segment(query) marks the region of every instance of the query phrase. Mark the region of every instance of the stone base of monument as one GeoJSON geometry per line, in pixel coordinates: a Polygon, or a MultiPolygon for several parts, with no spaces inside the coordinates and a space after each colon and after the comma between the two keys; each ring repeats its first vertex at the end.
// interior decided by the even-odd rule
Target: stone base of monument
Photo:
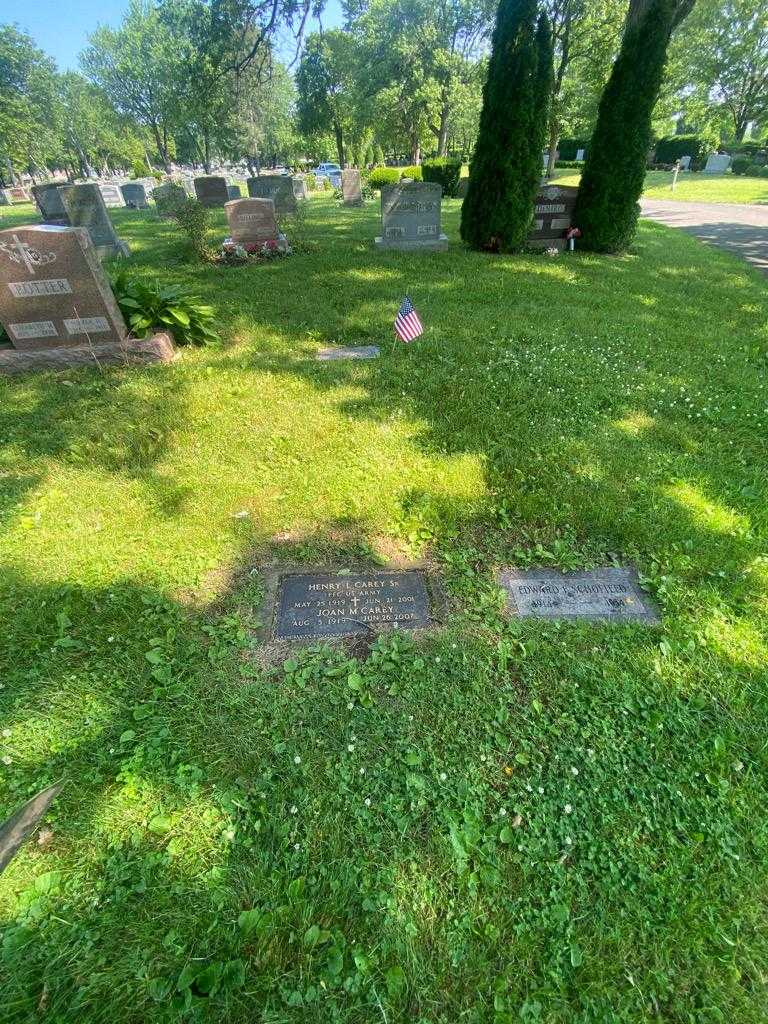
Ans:
{"type": "Polygon", "coordinates": [[[7,375],[38,371],[60,371],[87,366],[116,365],[141,365],[151,363],[168,363],[176,358],[177,354],[169,335],[162,333],[143,339],[128,339],[122,343],[111,343],[88,346],[78,346],[28,350],[21,350],[13,348],[0,350],[0,374],[7,375]]]}
{"type": "Polygon", "coordinates": [[[560,237],[558,238],[532,239],[529,238],[526,242],[526,247],[532,249],[541,250],[553,248],[560,252],[566,251],[566,242],[564,238],[560,237]]]}
{"type": "Polygon", "coordinates": [[[259,252],[262,246],[266,246],[279,252],[284,253],[288,252],[291,247],[285,234],[279,233],[276,239],[257,242],[233,241],[232,237],[226,237],[221,245],[224,247],[229,247],[233,248],[239,245],[243,246],[249,252],[259,252]]]}
{"type": "Polygon", "coordinates": [[[128,245],[123,240],[118,240],[118,243],[114,245],[95,245],[94,248],[98,258],[101,261],[107,259],[127,257],[131,254],[128,245]]]}
{"type": "Polygon", "coordinates": [[[426,251],[447,251],[449,244],[449,240],[446,234],[442,234],[437,237],[427,240],[417,240],[389,239],[381,237],[376,237],[374,241],[377,249],[384,250],[415,251],[413,252],[426,251]]]}

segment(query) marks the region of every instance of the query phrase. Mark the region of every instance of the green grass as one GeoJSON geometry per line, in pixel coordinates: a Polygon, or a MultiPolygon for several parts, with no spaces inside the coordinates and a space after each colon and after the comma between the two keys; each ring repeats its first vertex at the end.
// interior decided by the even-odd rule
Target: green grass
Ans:
{"type": "MultiPolygon", "coordinates": [[[[222,347],[187,352],[173,366],[0,379],[0,814],[59,777],[69,781],[48,818],[49,842],[29,844],[0,878],[0,995],[5,1022],[357,1022],[607,1024],[661,1020],[675,1024],[759,1024],[768,1014],[765,823],[768,629],[767,302],[765,280],[743,263],[660,226],[643,222],[635,251],[624,257],[489,257],[465,253],[458,244],[458,202],[445,203],[450,252],[423,256],[374,252],[377,206],[347,211],[327,197],[312,199],[309,231],[317,250],[260,267],[223,270],[183,263],[174,229],[147,213],[114,213],[138,273],[189,284],[219,311],[222,347]],[[374,565],[424,555],[438,566],[452,610],[445,631],[424,640],[387,637],[356,657],[325,649],[307,651],[273,671],[262,670],[256,633],[264,567],[275,562],[374,565]],[[663,614],[662,628],[513,622],[503,616],[492,570],[504,564],[575,567],[635,562],[663,614]],[[408,288],[428,329],[418,344],[390,349],[391,322],[408,288]],[[316,363],[318,345],[381,342],[382,359],[366,363],[316,363]]],[[[14,209],[3,221],[21,223],[29,211],[14,209]]]]}
{"type": "MultiPolygon", "coordinates": [[[[674,172],[650,171],[646,174],[645,186],[643,194],[645,198],[707,203],[768,204],[768,179],[733,175],[733,174],[712,175],[685,173],[680,173],[674,193],[671,188],[674,172]]],[[[567,169],[556,171],[556,178],[564,184],[577,185],[580,179],[579,172],[567,169]]]]}

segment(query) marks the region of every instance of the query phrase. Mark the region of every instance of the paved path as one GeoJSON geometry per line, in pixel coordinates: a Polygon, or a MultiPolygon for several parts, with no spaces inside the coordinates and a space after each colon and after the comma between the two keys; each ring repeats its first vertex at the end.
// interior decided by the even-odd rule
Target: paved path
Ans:
{"type": "Polygon", "coordinates": [[[706,242],[734,252],[768,275],[768,205],[714,204],[642,199],[641,204],[641,215],[669,226],[682,229],[706,242]]]}

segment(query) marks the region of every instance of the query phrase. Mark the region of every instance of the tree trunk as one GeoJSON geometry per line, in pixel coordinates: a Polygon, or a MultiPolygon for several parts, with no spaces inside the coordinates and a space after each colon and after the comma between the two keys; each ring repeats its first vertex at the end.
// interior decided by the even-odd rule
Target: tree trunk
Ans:
{"type": "Polygon", "coordinates": [[[203,139],[203,159],[205,171],[208,176],[211,172],[211,162],[210,139],[208,130],[204,129],[202,133],[203,139]]]}
{"type": "Polygon", "coordinates": [[[557,145],[559,138],[559,125],[554,115],[550,121],[548,148],[548,157],[546,173],[546,178],[550,179],[554,176],[557,150],[557,145]]]}
{"type": "Polygon", "coordinates": [[[447,152],[448,135],[450,118],[450,100],[446,89],[444,89],[441,99],[440,123],[439,125],[437,157],[447,157],[447,152]]]}
{"type": "Polygon", "coordinates": [[[421,152],[419,140],[417,135],[414,131],[411,136],[410,153],[410,161],[412,165],[416,166],[420,164],[421,152]]]}
{"type": "Polygon", "coordinates": [[[345,163],[345,152],[342,128],[339,122],[334,122],[334,128],[339,166],[344,169],[345,163]]]}

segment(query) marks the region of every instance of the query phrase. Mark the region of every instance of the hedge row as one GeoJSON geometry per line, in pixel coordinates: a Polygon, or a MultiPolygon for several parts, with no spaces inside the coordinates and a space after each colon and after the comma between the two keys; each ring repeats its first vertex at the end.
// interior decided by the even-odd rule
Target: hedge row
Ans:
{"type": "Polygon", "coordinates": [[[462,166],[462,160],[447,158],[437,158],[425,161],[422,165],[422,176],[425,181],[441,184],[443,196],[448,197],[455,197],[457,193],[462,166]]]}

